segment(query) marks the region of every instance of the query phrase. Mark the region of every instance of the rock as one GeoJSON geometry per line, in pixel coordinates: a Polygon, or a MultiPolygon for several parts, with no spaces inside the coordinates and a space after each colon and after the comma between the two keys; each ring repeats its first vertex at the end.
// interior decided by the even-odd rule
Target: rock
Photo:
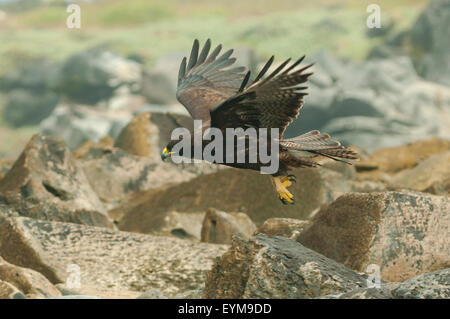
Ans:
{"type": "Polygon", "coordinates": [[[205,285],[205,298],[212,298],[286,298],[313,298],[333,293],[344,292],[366,285],[365,278],[342,265],[307,248],[295,241],[281,237],[268,237],[260,233],[248,241],[236,238],[231,247],[215,264],[208,274],[205,285]]]}
{"type": "Polygon", "coordinates": [[[142,293],[144,294],[139,295],[136,299],[168,299],[168,298],[161,290],[153,288],[152,288],[142,293]]]}
{"type": "Polygon", "coordinates": [[[160,154],[165,146],[170,141],[170,137],[173,129],[180,127],[185,127],[191,129],[193,125],[191,117],[168,113],[168,114],[146,112],[138,115],[124,128],[116,139],[115,146],[124,150],[133,155],[150,157],[156,161],[160,162],[160,154]]]}
{"type": "Polygon", "coordinates": [[[3,178],[13,165],[16,159],[14,158],[0,158],[0,180],[3,178]]]}
{"type": "Polygon", "coordinates": [[[438,195],[450,195],[450,151],[444,153],[433,155],[413,168],[404,170],[394,175],[392,179],[392,185],[399,188],[404,188],[423,192],[427,192],[438,195]]]}
{"type": "MultiPolygon", "coordinates": [[[[188,181],[201,174],[217,171],[217,167],[206,163],[197,165],[192,165],[186,168],[169,163],[162,162],[160,156],[160,151],[152,151],[152,157],[143,157],[131,155],[122,149],[109,147],[103,147],[94,145],[81,155],[79,155],[78,164],[85,173],[92,188],[97,195],[106,205],[110,209],[117,206],[122,201],[135,195],[139,198],[134,199],[134,204],[140,201],[139,192],[151,190],[177,183],[188,181]]],[[[115,209],[116,221],[121,218],[132,204],[125,204],[125,207],[118,207],[115,209]]]]}
{"type": "Polygon", "coordinates": [[[392,293],[396,298],[403,299],[450,299],[450,268],[441,270],[425,274],[411,278],[399,284],[397,288],[392,291],[392,293]]]}
{"type": "Polygon", "coordinates": [[[448,236],[450,222],[449,218],[450,202],[448,197],[431,195],[405,191],[403,192],[389,192],[365,194],[349,193],[340,197],[332,203],[322,208],[314,217],[311,225],[300,234],[298,241],[304,245],[357,271],[364,271],[369,264],[379,265],[382,279],[391,282],[395,281],[399,282],[420,274],[448,267],[450,260],[448,252],[450,248],[450,240],[448,236]]]}
{"type": "Polygon", "coordinates": [[[433,155],[443,153],[450,150],[450,141],[445,139],[435,137],[433,138],[421,140],[401,146],[377,149],[366,159],[355,163],[356,169],[359,171],[366,171],[365,167],[370,163],[372,163],[372,169],[368,169],[372,171],[376,170],[393,174],[405,169],[410,169],[418,165],[422,161],[433,155]]]}
{"type": "Polygon", "coordinates": [[[310,221],[301,220],[290,218],[269,218],[258,228],[257,233],[261,233],[270,236],[280,236],[288,238],[295,239],[300,235],[300,233],[310,225],[310,221]]]}
{"type": "Polygon", "coordinates": [[[77,149],[73,151],[73,156],[77,159],[81,159],[88,154],[91,149],[96,148],[103,149],[106,153],[106,150],[112,150],[114,146],[114,141],[111,137],[107,136],[105,136],[96,143],[92,141],[88,141],[83,144],[82,146],[77,149]]]}
{"type": "MultiPolygon", "coordinates": [[[[167,212],[174,211],[181,213],[202,212],[212,207],[225,212],[241,212],[247,214],[256,225],[260,225],[267,219],[273,217],[307,219],[313,211],[325,203],[330,202],[342,194],[351,190],[352,185],[342,174],[328,169],[318,168],[311,169],[307,168],[296,169],[291,172],[297,176],[299,182],[290,187],[295,196],[297,204],[287,206],[283,205],[279,200],[269,177],[253,171],[228,168],[212,173],[198,176],[188,181],[156,190],[151,190],[138,195],[130,200],[126,205],[124,215],[119,224],[120,229],[128,231],[147,233],[154,229],[153,221],[162,219],[167,212]]],[[[198,166],[198,164],[185,166],[198,166]]]]}
{"type": "Polygon", "coordinates": [[[344,293],[327,295],[319,298],[320,299],[394,299],[390,289],[372,287],[374,288],[358,288],[349,292],[344,293]]]}
{"type": "Polygon", "coordinates": [[[157,138],[157,132],[152,132],[152,127],[150,123],[150,119],[151,113],[142,113],[135,117],[121,132],[117,138],[115,144],[118,147],[124,150],[130,154],[138,156],[145,156],[158,155],[157,150],[151,148],[151,146],[157,144],[157,141],[153,141],[153,139],[157,138]]]}
{"type": "Polygon", "coordinates": [[[206,273],[212,266],[214,259],[226,251],[227,246],[193,242],[179,239],[114,231],[104,228],[67,223],[42,221],[23,217],[9,218],[0,227],[0,255],[9,262],[41,272],[54,284],[71,282],[69,276],[77,275],[69,265],[77,265],[79,269],[81,292],[88,291],[90,295],[108,298],[135,298],[151,288],[160,289],[166,296],[171,297],[182,292],[201,288],[205,279],[206,273]]]}
{"type": "Polygon", "coordinates": [[[178,72],[181,61],[186,54],[180,53],[170,53],[163,56],[157,60],[151,70],[144,72],[142,87],[142,95],[146,98],[148,102],[161,105],[177,103],[176,96],[176,91],[178,80],[178,72]]]}
{"type": "Polygon", "coordinates": [[[194,289],[196,290],[192,290],[177,294],[178,295],[175,295],[174,299],[202,299],[202,298],[204,294],[204,289],[194,289]]]}
{"type": "Polygon", "coordinates": [[[325,51],[321,51],[307,57],[308,62],[315,62],[314,70],[315,74],[311,77],[308,96],[298,118],[286,130],[285,137],[292,137],[313,129],[319,129],[330,134],[345,145],[356,145],[370,151],[380,147],[392,147],[415,141],[418,137],[423,138],[438,136],[446,139],[450,138],[450,112],[450,91],[447,87],[424,81],[419,78],[410,57],[405,54],[368,60],[363,62],[349,62],[334,58],[325,51]]]}
{"type": "MultiPolygon", "coordinates": [[[[323,127],[330,119],[330,109],[335,99],[338,92],[337,87],[329,87],[321,88],[311,83],[308,90],[309,94],[305,99],[304,105],[300,111],[300,115],[288,126],[284,135],[287,138],[291,138],[303,133],[323,127]]],[[[310,78],[313,79],[316,74],[315,74],[310,78]]]]}
{"type": "Polygon", "coordinates": [[[72,222],[105,227],[114,227],[108,216],[105,208],[91,188],[83,171],[79,169],[73,157],[63,141],[59,138],[37,134],[33,136],[16,162],[0,182],[0,203],[16,211],[20,215],[39,219],[72,222]]]}
{"type": "Polygon", "coordinates": [[[411,42],[416,56],[418,73],[426,79],[446,85],[450,85],[450,67],[448,62],[450,59],[450,44],[448,40],[448,32],[450,28],[450,0],[432,0],[424,11],[420,15],[411,30],[411,42]]]}
{"type": "MultiPolygon", "coordinates": [[[[54,286],[40,273],[31,269],[24,268],[8,263],[0,257],[0,290],[2,290],[1,282],[5,282],[17,287],[17,291],[9,291],[12,294],[19,292],[24,294],[28,298],[43,298],[59,296],[61,295],[58,289],[54,286]]],[[[3,288],[7,288],[4,284],[3,288]]]]}
{"type": "Polygon", "coordinates": [[[204,219],[201,231],[201,241],[204,242],[224,244],[231,244],[231,240],[233,236],[238,236],[244,239],[249,239],[256,230],[256,227],[248,216],[243,213],[226,213],[211,208],[208,210],[204,219]]]}
{"type": "MultiPolygon", "coordinates": [[[[18,299],[17,297],[15,298],[13,297],[16,296],[20,295],[19,294],[23,295],[18,289],[8,282],[7,282],[0,280],[0,299],[14,299],[18,299]]],[[[25,299],[26,299],[25,295],[24,298],[25,299]]]]}
{"type": "Polygon", "coordinates": [[[102,297],[87,295],[67,295],[63,296],[56,297],[46,298],[48,299],[84,299],[103,299],[102,297]]]}
{"type": "Polygon", "coordinates": [[[134,61],[123,58],[112,52],[96,48],[79,53],[73,55],[66,60],[61,67],[58,78],[58,91],[76,103],[94,105],[103,100],[110,99],[115,93],[118,88],[125,87],[131,92],[137,92],[141,89],[142,75],[142,66],[134,61]]]}
{"type": "Polygon", "coordinates": [[[329,114],[329,118],[356,116],[381,117],[383,116],[382,110],[373,102],[376,95],[374,91],[370,89],[362,89],[360,88],[356,90],[350,90],[338,93],[335,98],[332,108],[330,108],[331,114],[329,114]]]}
{"type": "Polygon", "coordinates": [[[57,106],[48,118],[41,122],[40,129],[43,134],[60,136],[65,140],[70,149],[74,150],[86,142],[89,141],[97,142],[107,135],[113,138],[117,137],[121,131],[133,117],[131,109],[121,110],[112,110],[105,107],[100,107],[94,108],[89,106],[69,103],[67,104],[64,103],[57,106]]]}
{"type": "Polygon", "coordinates": [[[17,127],[29,125],[36,125],[49,116],[57,105],[60,99],[58,95],[51,91],[37,91],[22,89],[15,89],[8,92],[7,100],[3,109],[3,117],[5,121],[13,127],[17,127]]]}
{"type": "Polygon", "coordinates": [[[59,65],[46,59],[38,59],[24,62],[19,66],[0,78],[0,91],[8,93],[9,92],[16,89],[22,89],[35,92],[51,91],[57,82],[57,78],[59,69],[59,65]]]}

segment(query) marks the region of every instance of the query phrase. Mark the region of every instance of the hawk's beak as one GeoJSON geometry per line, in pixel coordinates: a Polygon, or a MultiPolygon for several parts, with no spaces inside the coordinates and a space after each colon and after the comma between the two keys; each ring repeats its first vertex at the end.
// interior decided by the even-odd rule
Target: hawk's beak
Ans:
{"type": "Polygon", "coordinates": [[[171,156],[172,152],[170,152],[166,149],[168,148],[164,148],[163,152],[161,154],[161,159],[164,161],[169,157],[171,156]]]}

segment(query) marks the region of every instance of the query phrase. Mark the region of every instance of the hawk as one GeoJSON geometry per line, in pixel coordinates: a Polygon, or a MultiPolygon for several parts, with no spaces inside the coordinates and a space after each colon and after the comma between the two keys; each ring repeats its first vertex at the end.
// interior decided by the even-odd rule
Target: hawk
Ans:
{"type": "MultiPolygon", "coordinates": [[[[287,189],[296,181],[294,175],[289,174],[289,170],[295,167],[316,167],[321,165],[315,161],[318,156],[323,156],[350,164],[342,159],[357,159],[357,153],[343,146],[337,141],[331,139],[329,134],[314,130],[292,138],[284,139],[283,135],[287,127],[298,115],[304,101],[307,87],[303,86],[313,73],[308,71],[312,64],[301,66],[304,56],[292,63],[289,58],[269,73],[268,71],[274,60],[274,55],[268,61],[254,79],[250,80],[251,73],[244,67],[230,67],[236,60],[232,55],[232,48],[219,56],[222,46],[218,45],[211,53],[211,40],[207,40],[200,52],[199,41],[195,39],[189,58],[183,57],[179,70],[176,98],[188,111],[194,120],[202,120],[201,132],[205,132],[208,128],[215,128],[224,132],[228,128],[278,128],[278,136],[270,136],[269,143],[277,138],[279,166],[277,171],[269,176],[282,204],[294,204],[294,195],[287,189]]],[[[261,170],[261,161],[239,163],[235,161],[224,161],[217,163],[243,169],[261,170]]],[[[181,140],[171,140],[160,155],[163,160],[171,156],[173,147],[181,140]]],[[[207,145],[207,141],[202,141],[202,148],[207,145]]],[[[250,151],[247,144],[244,152],[250,151]]]]}

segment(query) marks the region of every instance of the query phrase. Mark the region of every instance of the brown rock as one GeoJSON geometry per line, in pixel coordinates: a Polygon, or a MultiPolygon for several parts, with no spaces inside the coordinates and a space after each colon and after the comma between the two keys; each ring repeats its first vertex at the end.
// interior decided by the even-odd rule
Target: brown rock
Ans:
{"type": "Polygon", "coordinates": [[[0,203],[16,211],[21,215],[39,219],[71,222],[112,228],[113,224],[107,215],[106,209],[90,186],[84,172],[78,168],[74,159],[62,139],[43,135],[37,134],[29,142],[23,152],[6,175],[0,182],[0,203]]]}
{"type": "Polygon", "coordinates": [[[434,155],[423,161],[413,168],[401,171],[392,177],[392,183],[395,187],[408,189],[440,195],[450,195],[450,151],[443,153],[434,155]]]}
{"type": "Polygon", "coordinates": [[[0,279],[0,299],[14,299],[14,295],[23,295],[18,289],[8,282],[2,281],[0,279]]]}
{"type": "Polygon", "coordinates": [[[247,214],[256,225],[260,225],[267,219],[273,217],[307,219],[311,213],[323,204],[329,202],[354,188],[350,182],[340,173],[327,169],[320,168],[310,169],[306,168],[298,169],[291,172],[297,176],[297,183],[290,188],[295,196],[297,204],[285,206],[280,202],[269,177],[254,171],[226,168],[210,174],[201,175],[191,180],[159,190],[145,192],[131,199],[123,208],[124,215],[119,224],[119,228],[123,230],[143,233],[150,232],[154,227],[153,222],[170,211],[176,211],[180,213],[205,211],[211,207],[227,212],[242,212],[247,214]]]}
{"type": "Polygon", "coordinates": [[[450,239],[449,235],[450,215],[450,201],[448,197],[409,192],[387,192],[382,193],[360,194],[352,193],[341,196],[332,203],[322,208],[312,220],[312,225],[301,233],[298,240],[304,245],[357,271],[364,271],[369,264],[377,264],[381,270],[381,279],[388,281],[402,281],[417,275],[450,266],[450,239]]]}
{"type": "Polygon", "coordinates": [[[43,298],[61,296],[61,294],[58,289],[49,282],[46,277],[34,270],[20,267],[11,264],[7,262],[0,257],[0,281],[7,282],[15,287],[28,298],[43,298]]]}
{"type": "Polygon", "coordinates": [[[38,271],[43,274],[53,283],[65,283],[71,273],[67,272],[69,264],[78,264],[80,271],[80,293],[109,298],[134,298],[151,288],[157,288],[170,297],[182,292],[201,288],[205,282],[206,273],[211,267],[215,259],[226,251],[227,246],[201,243],[171,238],[114,231],[100,227],[93,227],[71,223],[51,222],[21,217],[6,219],[0,227],[0,255],[9,262],[38,271]]]}
{"type": "Polygon", "coordinates": [[[432,155],[442,153],[450,150],[450,141],[436,137],[429,139],[417,141],[403,146],[384,148],[374,151],[367,159],[354,163],[358,171],[364,171],[363,176],[377,175],[379,171],[391,174],[398,172],[404,169],[409,169],[415,167],[420,162],[432,155]]]}
{"type": "MultiPolygon", "coordinates": [[[[79,157],[78,164],[85,173],[91,187],[105,205],[110,209],[117,206],[121,201],[130,197],[140,192],[168,186],[175,183],[179,183],[190,180],[201,174],[217,171],[218,167],[205,163],[206,164],[192,165],[186,168],[169,163],[162,162],[158,153],[158,162],[150,158],[131,155],[122,149],[116,148],[106,148],[93,146],[79,157]]],[[[115,209],[115,219],[119,221],[123,213],[123,209],[115,209]]]]}
{"type": "Polygon", "coordinates": [[[167,113],[167,114],[146,112],[138,115],[124,128],[116,139],[115,146],[124,150],[130,154],[138,156],[144,156],[149,157],[155,161],[155,162],[160,161],[160,155],[164,147],[170,141],[170,137],[173,129],[180,127],[192,128],[192,118],[182,115],[167,113]]]}
{"type": "Polygon", "coordinates": [[[13,165],[15,161],[15,159],[11,158],[0,158],[0,180],[4,177],[13,165]]]}
{"type": "Polygon", "coordinates": [[[105,136],[95,144],[93,141],[88,141],[86,142],[80,147],[73,152],[73,156],[77,159],[82,157],[92,148],[98,148],[109,149],[113,148],[114,144],[114,140],[110,137],[109,136],[105,136]]]}
{"type": "Polygon", "coordinates": [[[205,285],[205,298],[313,298],[329,294],[349,291],[357,288],[366,286],[366,282],[363,276],[358,274],[342,265],[315,252],[303,246],[296,241],[281,237],[268,237],[262,233],[247,241],[235,237],[230,248],[215,264],[208,274],[205,285]]]}
{"type": "Polygon", "coordinates": [[[227,244],[230,244],[233,236],[238,236],[245,239],[251,237],[256,230],[256,227],[247,215],[242,213],[225,213],[212,208],[207,211],[201,231],[201,241],[203,242],[227,244]]]}
{"type": "Polygon", "coordinates": [[[310,225],[309,221],[295,219],[289,218],[269,218],[258,228],[257,233],[265,234],[268,236],[282,236],[288,238],[295,239],[299,236],[302,231],[310,225]]]}

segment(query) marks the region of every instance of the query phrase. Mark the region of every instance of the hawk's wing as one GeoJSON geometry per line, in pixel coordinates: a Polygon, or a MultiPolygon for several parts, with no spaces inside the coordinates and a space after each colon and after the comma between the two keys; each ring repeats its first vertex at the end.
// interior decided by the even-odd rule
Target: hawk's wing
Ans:
{"type": "Polygon", "coordinates": [[[312,64],[299,68],[299,64],[303,61],[304,56],[295,62],[288,66],[290,59],[284,62],[270,74],[266,78],[262,78],[269,68],[273,61],[273,55],[254,80],[248,86],[250,72],[248,72],[240,88],[238,93],[215,107],[211,111],[211,117],[212,121],[211,126],[221,128],[251,127],[280,128],[280,138],[281,138],[287,126],[297,117],[302,106],[307,87],[299,86],[306,82],[308,78],[312,73],[304,73],[312,64]]]}
{"type": "Polygon", "coordinates": [[[211,108],[219,104],[237,92],[244,77],[246,69],[245,67],[238,67],[226,69],[237,60],[230,57],[234,50],[229,50],[218,57],[222,47],[221,45],[217,46],[210,54],[211,40],[207,40],[202,50],[199,55],[199,43],[197,39],[194,42],[190,56],[189,61],[185,57],[182,61],[180,66],[178,79],[177,98],[186,108],[194,120],[203,120],[203,126],[209,126],[210,120],[210,112],[211,108]]]}

